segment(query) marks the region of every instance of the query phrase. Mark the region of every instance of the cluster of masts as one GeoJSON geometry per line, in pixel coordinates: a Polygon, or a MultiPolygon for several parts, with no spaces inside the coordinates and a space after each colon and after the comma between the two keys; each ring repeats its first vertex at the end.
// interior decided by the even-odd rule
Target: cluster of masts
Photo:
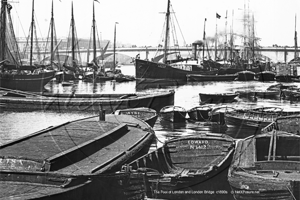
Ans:
{"type": "MultiPolygon", "coordinates": [[[[23,65],[22,62],[21,55],[26,56],[25,51],[29,48],[29,65],[31,66],[35,65],[33,62],[33,57],[34,45],[37,52],[37,57],[41,64],[45,64],[47,61],[46,55],[49,55],[49,59],[48,63],[51,65],[58,61],[57,65],[61,68],[61,64],[59,60],[58,49],[60,42],[58,43],[56,38],[54,18],[53,9],[53,0],[52,0],[51,17],[50,26],[47,41],[50,37],[50,52],[46,46],[45,50],[46,50],[44,58],[42,60],[40,57],[39,47],[37,43],[36,29],[34,17],[34,0],[32,0],[32,16],[29,36],[28,37],[26,46],[23,53],[20,53],[13,30],[12,23],[10,16],[11,5],[5,0],[1,0],[1,38],[0,45],[1,50],[0,61],[7,60],[15,65],[19,67],[23,65]]],[[[71,12],[71,19],[70,30],[68,39],[67,44],[68,47],[71,47],[71,56],[65,56],[65,60],[63,63],[63,65],[69,65],[76,68],[79,62],[81,64],[81,58],[80,58],[78,41],[76,31],[73,8],[73,3],[72,1],[71,12]]],[[[99,38],[96,25],[95,14],[94,1],[93,3],[93,9],[92,30],[89,48],[87,49],[89,50],[92,49],[92,59],[90,63],[94,65],[99,69],[98,62],[101,58],[103,61],[103,54],[106,53],[102,50],[101,54],[100,59],[97,59],[97,51],[96,53],[97,45],[97,41],[96,37],[98,36],[98,41],[99,43],[99,38]]],[[[88,50],[87,56],[87,62],[89,63],[90,52],[88,50]]],[[[116,42],[116,26],[115,29],[115,37],[114,42],[116,42]]],[[[115,43],[114,45],[114,55],[115,55],[115,43]]],[[[115,56],[113,63],[116,63],[115,56]]],[[[100,49],[100,42],[98,46],[100,49]]],[[[107,47],[105,47],[104,50],[105,51],[107,47]]],[[[115,68],[115,64],[113,67],[115,68]]],[[[48,40],[47,43],[48,46],[48,40]]],[[[67,52],[68,55],[68,49],[67,52]]]]}

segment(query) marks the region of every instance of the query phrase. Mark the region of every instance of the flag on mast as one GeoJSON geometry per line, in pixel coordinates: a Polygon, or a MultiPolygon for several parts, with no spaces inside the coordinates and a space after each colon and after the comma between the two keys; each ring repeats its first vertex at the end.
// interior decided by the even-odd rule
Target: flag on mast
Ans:
{"type": "Polygon", "coordinates": [[[217,12],[216,14],[216,18],[220,19],[221,17],[217,12]]]}

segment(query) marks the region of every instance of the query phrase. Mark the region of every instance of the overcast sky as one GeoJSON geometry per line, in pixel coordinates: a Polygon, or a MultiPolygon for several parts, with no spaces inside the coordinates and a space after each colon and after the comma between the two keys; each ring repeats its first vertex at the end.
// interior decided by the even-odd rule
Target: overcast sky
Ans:
{"type": "MultiPolygon", "coordinates": [[[[213,37],[216,31],[216,23],[218,31],[225,31],[226,15],[227,10],[227,32],[229,32],[231,26],[233,25],[234,32],[242,34],[243,30],[242,22],[244,11],[244,5],[249,3],[249,8],[254,15],[255,23],[255,33],[257,37],[261,38],[260,45],[265,46],[270,46],[274,44],[294,46],[295,18],[297,14],[297,29],[300,34],[300,0],[211,0],[170,0],[184,38],[187,44],[190,44],[196,40],[203,39],[204,19],[207,18],[206,27],[206,35],[213,37]],[[220,19],[216,20],[216,12],[220,15],[220,19]]],[[[101,34],[103,39],[107,39],[113,41],[114,33],[114,24],[118,21],[117,30],[117,42],[136,44],[139,46],[157,46],[160,42],[167,6],[167,0],[99,0],[100,3],[95,2],[96,19],[99,35],[101,34]]],[[[90,38],[92,19],[92,10],[93,0],[73,0],[74,8],[74,15],[78,38],[90,38]]],[[[10,4],[14,7],[12,12],[17,36],[24,37],[28,35],[30,25],[31,17],[32,0],[15,0],[10,4]]],[[[54,15],[57,35],[60,37],[68,37],[71,17],[71,0],[54,0],[54,15]]],[[[35,0],[35,11],[37,31],[38,37],[47,37],[51,14],[51,4],[52,0],[35,0]]],[[[176,34],[181,35],[179,31],[176,34]]]]}

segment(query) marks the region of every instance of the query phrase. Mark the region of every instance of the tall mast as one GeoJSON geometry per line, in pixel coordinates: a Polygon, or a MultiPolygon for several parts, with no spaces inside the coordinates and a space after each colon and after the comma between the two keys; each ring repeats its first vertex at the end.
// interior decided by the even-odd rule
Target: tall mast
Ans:
{"type": "Polygon", "coordinates": [[[54,32],[53,34],[54,30],[54,20],[53,5],[53,0],[52,0],[52,4],[51,15],[51,23],[50,21],[51,25],[50,23],[51,30],[51,34],[50,49],[50,65],[52,65],[54,59],[53,59],[54,43],[54,32]]]}
{"type": "Polygon", "coordinates": [[[232,67],[233,57],[233,38],[234,40],[233,35],[233,22],[234,14],[234,10],[232,10],[232,23],[230,33],[231,31],[230,40],[230,61],[231,59],[230,63],[231,61],[231,65],[232,67]]]}
{"type": "Polygon", "coordinates": [[[203,38],[203,51],[202,54],[203,52],[202,58],[203,63],[204,61],[205,45],[206,35],[205,31],[206,19],[205,17],[204,24],[203,38]]]}
{"type": "Polygon", "coordinates": [[[252,35],[252,57],[253,63],[251,64],[254,64],[255,54],[255,32],[254,27],[255,29],[254,22],[254,13],[252,16],[252,32],[253,30],[252,35]]]}
{"type": "Polygon", "coordinates": [[[244,10],[243,21],[243,25],[244,31],[243,29],[244,34],[243,39],[243,54],[242,56],[243,60],[246,60],[246,5],[245,1],[247,0],[244,0],[244,10]]]}
{"type": "Polygon", "coordinates": [[[298,55],[297,51],[297,47],[298,49],[297,44],[297,36],[296,23],[296,19],[297,19],[295,14],[295,36],[294,40],[295,44],[295,49],[294,58],[295,60],[298,56],[297,53],[298,55]]]}
{"type": "Polygon", "coordinates": [[[72,34],[71,32],[72,36],[72,48],[71,46],[72,50],[72,66],[74,66],[75,60],[75,26],[74,28],[75,24],[74,20],[73,7],[73,3],[72,1],[71,12],[71,26],[72,32],[71,30],[72,34]]]}
{"type": "Polygon", "coordinates": [[[114,33],[114,40],[113,55],[113,69],[111,70],[115,71],[116,65],[115,67],[116,63],[115,55],[116,47],[116,24],[118,24],[118,22],[115,22],[114,33]]]}
{"type": "Polygon", "coordinates": [[[93,60],[96,64],[96,27],[95,16],[94,5],[94,1],[93,3],[93,26],[92,24],[93,28],[93,60]]]}
{"type": "Polygon", "coordinates": [[[215,62],[217,59],[217,42],[218,38],[217,29],[217,23],[219,16],[217,12],[216,15],[216,26],[215,41],[215,62]]]}
{"type": "Polygon", "coordinates": [[[0,25],[1,31],[1,42],[0,40],[1,44],[1,48],[0,61],[3,61],[5,59],[6,47],[6,41],[5,43],[6,39],[6,14],[7,0],[2,0],[1,3],[1,27],[0,25]]]}
{"type": "Polygon", "coordinates": [[[225,47],[224,56],[224,63],[226,59],[227,61],[227,9],[226,11],[226,15],[225,20],[226,18],[225,27],[225,46],[224,49],[225,47]]]}
{"type": "Polygon", "coordinates": [[[168,3],[166,17],[166,29],[165,36],[164,51],[164,56],[163,63],[166,63],[167,61],[167,56],[168,44],[169,30],[169,26],[170,10],[170,0],[168,0],[168,3]]]}
{"type": "Polygon", "coordinates": [[[32,2],[32,15],[31,30],[31,39],[30,54],[30,66],[32,66],[33,49],[33,38],[34,24],[34,0],[32,2]]]}

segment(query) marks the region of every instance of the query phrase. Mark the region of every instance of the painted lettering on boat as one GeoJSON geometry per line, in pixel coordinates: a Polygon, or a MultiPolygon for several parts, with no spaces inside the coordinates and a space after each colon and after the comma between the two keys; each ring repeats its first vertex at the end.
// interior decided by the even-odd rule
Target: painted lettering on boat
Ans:
{"type": "Polygon", "coordinates": [[[135,116],[140,117],[140,112],[132,111],[121,111],[121,113],[127,115],[131,115],[135,116]]]}
{"type": "Polygon", "coordinates": [[[189,146],[191,150],[192,149],[196,149],[194,150],[203,149],[207,149],[209,145],[204,144],[202,145],[191,145],[189,146]]]}
{"type": "Polygon", "coordinates": [[[196,144],[194,145],[199,144],[208,144],[209,143],[208,140],[188,140],[188,144],[191,145],[196,144]]]}
{"type": "Polygon", "coordinates": [[[160,64],[156,65],[161,68],[166,68],[166,65],[160,64]]]}
{"type": "Polygon", "coordinates": [[[209,143],[208,140],[188,140],[189,148],[190,149],[196,149],[194,150],[201,149],[207,149],[209,147],[209,143]]]}
{"type": "Polygon", "coordinates": [[[174,68],[180,69],[188,71],[192,71],[192,66],[190,65],[185,65],[175,64],[171,66],[174,68]]]}

